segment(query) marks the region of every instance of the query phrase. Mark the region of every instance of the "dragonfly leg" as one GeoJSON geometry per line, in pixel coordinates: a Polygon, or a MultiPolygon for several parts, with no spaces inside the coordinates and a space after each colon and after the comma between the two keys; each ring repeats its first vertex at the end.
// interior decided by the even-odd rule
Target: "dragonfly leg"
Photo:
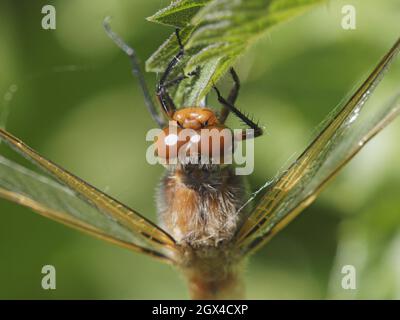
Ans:
{"type": "Polygon", "coordinates": [[[109,24],[109,19],[106,18],[103,23],[104,28],[107,34],[114,42],[117,46],[127,54],[131,62],[132,68],[132,74],[138,79],[144,98],[146,106],[152,117],[155,122],[161,127],[165,127],[165,120],[158,112],[147,85],[145,80],[144,75],[141,69],[138,57],[136,55],[135,50],[126,44],[123,39],[116,34],[111,28],[109,24]]]}
{"type": "Polygon", "coordinates": [[[168,81],[164,83],[164,88],[166,88],[166,89],[179,84],[180,82],[193,76],[198,76],[200,71],[198,67],[197,69],[191,72],[186,75],[184,74],[180,76],[175,79],[168,81]]]}
{"type": "MultiPolygon", "coordinates": [[[[233,79],[234,83],[234,85],[230,92],[228,97],[227,100],[231,105],[235,105],[235,103],[237,99],[240,88],[240,80],[234,68],[230,68],[230,73],[233,79]]],[[[230,110],[227,106],[224,105],[221,111],[219,119],[222,124],[226,122],[227,117],[229,116],[230,110]]]]}
{"type": "Polygon", "coordinates": [[[255,138],[262,135],[263,131],[261,127],[251,119],[244,114],[237,108],[232,104],[224,98],[222,96],[219,90],[216,86],[212,86],[217,93],[218,101],[231,112],[233,113],[242,121],[253,130],[252,132],[248,132],[248,130],[243,130],[242,133],[242,139],[245,140],[251,138],[255,138]]]}
{"type": "Polygon", "coordinates": [[[175,33],[179,46],[179,50],[177,54],[173,58],[168,65],[159,82],[157,86],[157,96],[164,111],[168,117],[172,117],[172,116],[176,109],[176,107],[173,101],[168,92],[167,88],[173,85],[178,83],[184,79],[186,79],[182,76],[172,81],[167,81],[167,80],[171,73],[185,53],[185,50],[180,37],[179,30],[180,29],[176,29],[175,33]]]}

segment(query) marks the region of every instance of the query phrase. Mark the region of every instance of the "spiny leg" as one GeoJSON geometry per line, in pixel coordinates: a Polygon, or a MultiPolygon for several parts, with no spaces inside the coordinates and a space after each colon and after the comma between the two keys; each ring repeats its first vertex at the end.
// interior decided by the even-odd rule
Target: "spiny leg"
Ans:
{"type": "Polygon", "coordinates": [[[117,46],[127,54],[130,59],[132,66],[132,74],[137,77],[144,96],[146,106],[152,117],[155,122],[161,127],[165,127],[165,121],[163,117],[159,115],[159,114],[152,98],[149,90],[145,81],[145,79],[135,52],[134,49],[127,45],[122,38],[121,38],[114,32],[112,30],[109,24],[109,18],[106,18],[103,22],[104,28],[107,34],[114,42],[117,46]]]}
{"type": "Polygon", "coordinates": [[[168,93],[167,89],[169,88],[177,85],[182,81],[192,76],[194,76],[198,74],[198,69],[194,70],[196,71],[191,72],[186,75],[182,75],[173,80],[167,81],[163,84],[163,90],[165,95],[162,101],[160,98],[160,102],[163,107],[163,109],[166,113],[168,117],[172,117],[173,113],[175,112],[176,108],[172,99],[168,93]],[[165,106],[169,106],[168,112],[165,108],[165,106]]]}
{"type": "MultiPolygon", "coordinates": [[[[183,56],[185,52],[184,47],[180,38],[179,29],[176,29],[175,32],[178,43],[180,48],[177,54],[173,58],[168,65],[159,82],[157,86],[157,96],[163,109],[169,118],[172,116],[176,109],[176,107],[172,99],[169,94],[167,89],[171,82],[168,83],[167,80],[169,76],[180,60],[183,56]]],[[[179,78],[172,81],[173,82],[178,83],[184,79],[179,78]]]]}
{"type": "MultiPolygon", "coordinates": [[[[234,85],[229,94],[227,101],[230,105],[235,105],[235,103],[237,99],[240,88],[240,80],[237,74],[234,69],[235,68],[230,68],[230,72],[234,82],[234,85]]],[[[229,115],[231,109],[224,105],[221,111],[219,119],[222,124],[225,123],[226,120],[229,115]]]]}
{"type": "Polygon", "coordinates": [[[255,138],[262,135],[263,131],[261,127],[250,119],[232,104],[224,98],[222,96],[220,92],[216,86],[213,86],[213,87],[217,94],[218,100],[224,107],[228,108],[230,112],[232,112],[242,121],[252,129],[255,131],[250,134],[246,131],[248,130],[243,130],[242,133],[242,139],[245,140],[249,138],[255,138]]]}
{"type": "Polygon", "coordinates": [[[173,86],[175,86],[179,84],[182,81],[189,78],[190,77],[199,75],[199,73],[200,71],[198,67],[197,69],[191,72],[186,75],[184,74],[180,76],[175,79],[168,81],[164,83],[164,88],[167,89],[173,86]]]}

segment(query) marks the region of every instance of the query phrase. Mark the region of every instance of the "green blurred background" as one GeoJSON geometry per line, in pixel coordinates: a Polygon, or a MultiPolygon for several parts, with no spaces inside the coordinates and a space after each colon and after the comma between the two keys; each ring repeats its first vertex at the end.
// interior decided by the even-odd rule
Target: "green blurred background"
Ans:
{"type": "MultiPolygon", "coordinates": [[[[101,24],[104,16],[111,15],[113,28],[135,47],[143,63],[173,30],[145,21],[146,17],[169,4],[167,0],[18,1],[2,0],[0,4],[0,80],[1,108],[8,102],[2,98],[14,83],[19,87],[10,103],[11,110],[7,126],[10,131],[51,159],[136,209],[155,221],[154,191],[164,168],[147,164],[145,134],[154,124],[146,111],[137,83],[131,76],[127,59],[104,34],[101,24]],[[46,4],[55,5],[57,12],[57,29],[49,32],[41,28],[41,7],[46,4]]],[[[374,298],[400,298],[400,152],[399,147],[400,121],[396,121],[358,155],[312,206],[252,258],[246,270],[247,296],[255,299],[374,298]],[[341,289],[342,265],[355,265],[357,272],[357,290],[341,289]]],[[[253,191],[271,177],[296,153],[300,152],[311,138],[313,131],[329,111],[339,103],[371,70],[400,34],[400,2],[396,0],[375,1],[371,0],[333,1],[275,29],[240,59],[237,67],[243,83],[238,105],[256,116],[267,129],[267,134],[256,140],[256,169],[250,180],[253,191]],[[341,7],[351,3],[357,8],[357,29],[349,32],[341,28],[341,7]]],[[[64,298],[117,299],[188,298],[184,281],[172,268],[142,256],[92,238],[41,217],[19,206],[0,199],[0,299],[59,299],[64,298]],[[47,291],[41,289],[41,267],[47,264],[55,265],[57,272],[57,290],[47,291]]],[[[381,104],[399,90],[400,64],[396,63],[370,103],[381,104]]],[[[146,74],[152,87],[156,80],[156,74],[146,74]]]]}

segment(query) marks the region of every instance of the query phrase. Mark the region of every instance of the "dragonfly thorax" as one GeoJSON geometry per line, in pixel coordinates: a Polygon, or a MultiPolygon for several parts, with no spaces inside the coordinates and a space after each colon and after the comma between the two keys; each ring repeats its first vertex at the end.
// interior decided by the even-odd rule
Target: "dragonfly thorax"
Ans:
{"type": "Polygon", "coordinates": [[[188,245],[192,247],[217,246],[231,239],[242,221],[243,213],[239,215],[239,209],[245,201],[247,192],[244,181],[242,176],[235,175],[232,167],[215,167],[212,171],[191,165],[169,169],[163,178],[158,194],[158,207],[159,217],[163,226],[179,243],[188,245]]]}

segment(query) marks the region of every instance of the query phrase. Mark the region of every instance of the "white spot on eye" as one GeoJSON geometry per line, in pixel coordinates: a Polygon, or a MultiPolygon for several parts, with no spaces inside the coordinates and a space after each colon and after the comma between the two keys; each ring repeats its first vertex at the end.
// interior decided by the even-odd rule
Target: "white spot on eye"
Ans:
{"type": "Polygon", "coordinates": [[[190,141],[193,143],[198,143],[201,139],[200,135],[196,134],[196,135],[191,136],[190,141]]]}
{"type": "Polygon", "coordinates": [[[175,134],[170,134],[166,136],[164,141],[167,146],[172,146],[177,144],[178,140],[178,136],[175,134]]]}

